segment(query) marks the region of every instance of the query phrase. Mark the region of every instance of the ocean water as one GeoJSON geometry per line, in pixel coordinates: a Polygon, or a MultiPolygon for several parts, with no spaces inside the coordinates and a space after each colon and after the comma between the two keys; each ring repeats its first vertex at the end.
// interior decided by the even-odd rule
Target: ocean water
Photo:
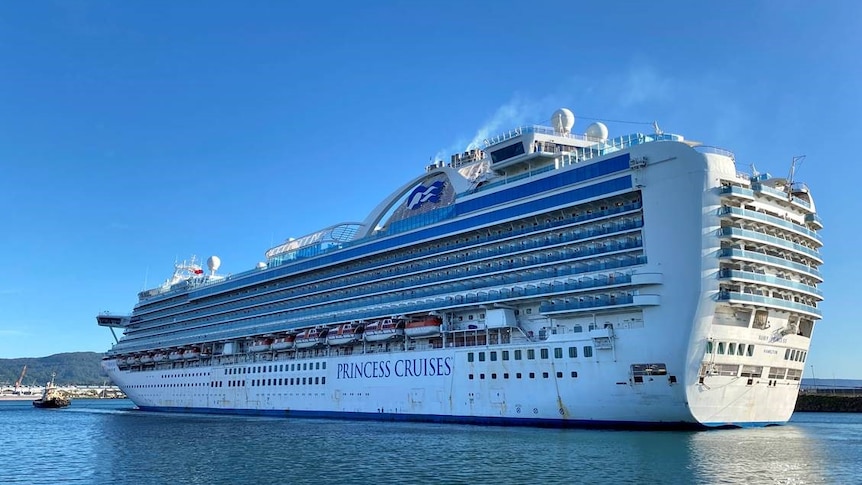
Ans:
{"type": "Polygon", "coordinates": [[[294,419],[149,413],[140,411],[128,400],[75,400],[69,409],[37,410],[28,402],[0,402],[0,484],[233,484],[422,483],[569,484],[573,483],[690,484],[739,483],[811,484],[862,484],[862,414],[797,413],[788,425],[767,428],[680,432],[565,430],[438,424],[294,419]]]}

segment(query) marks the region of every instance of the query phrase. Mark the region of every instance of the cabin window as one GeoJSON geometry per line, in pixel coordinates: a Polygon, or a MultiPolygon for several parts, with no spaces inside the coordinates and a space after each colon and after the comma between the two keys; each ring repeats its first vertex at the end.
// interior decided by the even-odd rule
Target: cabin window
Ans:
{"type": "Polygon", "coordinates": [[[492,373],[491,375],[491,379],[497,379],[497,375],[496,373],[492,373]]]}
{"type": "Polygon", "coordinates": [[[486,360],[485,357],[485,352],[479,352],[478,354],[479,360],[480,362],[484,362],[486,360]]]}
{"type": "Polygon", "coordinates": [[[790,349],[786,349],[785,353],[784,360],[789,360],[790,353],[791,351],[790,349]]]}
{"type": "Polygon", "coordinates": [[[737,350],[737,354],[738,356],[742,356],[745,354],[746,344],[739,344],[737,350]]]}
{"type": "Polygon", "coordinates": [[[521,379],[522,377],[522,373],[518,372],[520,373],[516,373],[516,377],[517,379],[521,379]]]}
{"type": "Polygon", "coordinates": [[[490,354],[490,361],[497,361],[497,352],[495,351],[491,351],[490,354]]]}
{"type": "Polygon", "coordinates": [[[728,346],[728,355],[734,355],[736,352],[736,343],[729,343],[728,346]]]}
{"type": "Polygon", "coordinates": [[[305,385],[306,385],[306,381],[307,379],[308,378],[304,377],[302,379],[302,384],[305,385]]]}
{"type": "Polygon", "coordinates": [[[514,353],[514,359],[517,360],[522,360],[522,350],[515,350],[514,353]]]}
{"type": "Polygon", "coordinates": [[[316,370],[320,370],[320,364],[321,366],[320,362],[316,362],[315,367],[316,370]]]}
{"type": "Polygon", "coordinates": [[[535,358],[535,349],[527,349],[527,359],[530,360],[534,360],[535,358]]]}
{"type": "Polygon", "coordinates": [[[546,372],[541,373],[543,374],[543,378],[549,378],[549,374],[550,373],[546,372]]]}
{"type": "Polygon", "coordinates": [[[510,360],[509,357],[509,351],[507,350],[505,350],[501,352],[502,356],[501,356],[503,361],[507,361],[510,360]]]}
{"type": "Polygon", "coordinates": [[[585,346],[583,350],[584,357],[592,357],[593,355],[593,350],[592,346],[585,346]]]}
{"type": "Polygon", "coordinates": [[[315,377],[314,380],[315,380],[315,384],[319,384],[319,377],[315,377]]]}
{"type": "Polygon", "coordinates": [[[556,348],[555,347],[554,352],[555,359],[561,359],[563,356],[563,349],[561,348],[556,348]]]}
{"type": "Polygon", "coordinates": [[[750,344],[747,348],[747,352],[746,355],[750,357],[753,356],[754,352],[754,344],[750,344]]]}
{"type": "Polygon", "coordinates": [[[485,379],[485,375],[484,373],[480,373],[480,379],[483,380],[485,379]]]}
{"type": "Polygon", "coordinates": [[[573,378],[577,378],[578,376],[578,375],[576,371],[572,371],[571,373],[571,377],[573,378]]]}
{"type": "Polygon", "coordinates": [[[543,349],[540,349],[540,353],[541,359],[548,359],[549,357],[549,349],[545,348],[541,348],[543,349]]]}
{"type": "Polygon", "coordinates": [[[474,375],[473,374],[469,374],[468,377],[469,380],[473,380],[474,379],[474,375]]]}
{"type": "Polygon", "coordinates": [[[467,361],[470,362],[474,362],[474,354],[475,353],[471,352],[467,354],[467,361]]]}
{"type": "Polygon", "coordinates": [[[535,374],[534,372],[530,372],[529,374],[529,378],[533,379],[535,378],[535,374]]]}
{"type": "Polygon", "coordinates": [[[577,349],[577,347],[570,347],[569,346],[568,351],[569,358],[577,358],[578,354],[577,349]]]}
{"type": "Polygon", "coordinates": [[[717,354],[722,355],[726,354],[725,353],[725,343],[723,342],[719,342],[717,348],[717,354]]]}

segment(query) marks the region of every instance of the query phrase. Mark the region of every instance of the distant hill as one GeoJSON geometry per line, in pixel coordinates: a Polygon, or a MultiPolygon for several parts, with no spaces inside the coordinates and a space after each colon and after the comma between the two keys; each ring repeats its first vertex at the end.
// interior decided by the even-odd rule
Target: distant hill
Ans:
{"type": "Polygon", "coordinates": [[[62,353],[40,358],[0,359],[0,384],[4,388],[13,386],[25,364],[27,368],[26,374],[21,384],[25,386],[41,386],[51,379],[52,372],[56,372],[55,383],[59,385],[101,385],[109,379],[102,371],[100,365],[103,354],[92,352],[75,352],[73,353],[62,353]]]}

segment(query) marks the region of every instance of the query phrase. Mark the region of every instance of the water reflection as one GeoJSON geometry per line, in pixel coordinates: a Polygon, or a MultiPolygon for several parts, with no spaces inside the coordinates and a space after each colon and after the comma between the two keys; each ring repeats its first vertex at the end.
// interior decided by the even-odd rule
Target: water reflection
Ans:
{"type": "Polygon", "coordinates": [[[14,413],[0,411],[0,425],[28,440],[8,439],[0,449],[0,483],[109,483],[141,485],[171,483],[231,484],[342,483],[603,483],[660,484],[765,483],[788,484],[817,483],[859,483],[862,469],[856,458],[862,447],[862,416],[807,414],[782,427],[695,432],[642,432],[514,428],[448,425],[159,414],[132,410],[130,405],[75,403],[76,407],[56,413],[35,412],[23,407],[14,413]]]}

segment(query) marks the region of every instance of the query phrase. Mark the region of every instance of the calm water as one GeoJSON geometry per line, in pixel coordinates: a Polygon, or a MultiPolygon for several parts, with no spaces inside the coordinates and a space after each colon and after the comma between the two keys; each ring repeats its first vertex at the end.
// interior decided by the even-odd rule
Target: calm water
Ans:
{"type": "Polygon", "coordinates": [[[862,415],[804,413],[795,415],[790,425],[780,427],[702,432],[646,432],[532,429],[432,424],[363,422],[193,415],[168,415],[136,411],[130,401],[77,400],[66,410],[37,410],[28,402],[0,402],[0,483],[224,484],[351,483],[666,483],[834,483],[839,484],[862,483],[862,415]]]}

